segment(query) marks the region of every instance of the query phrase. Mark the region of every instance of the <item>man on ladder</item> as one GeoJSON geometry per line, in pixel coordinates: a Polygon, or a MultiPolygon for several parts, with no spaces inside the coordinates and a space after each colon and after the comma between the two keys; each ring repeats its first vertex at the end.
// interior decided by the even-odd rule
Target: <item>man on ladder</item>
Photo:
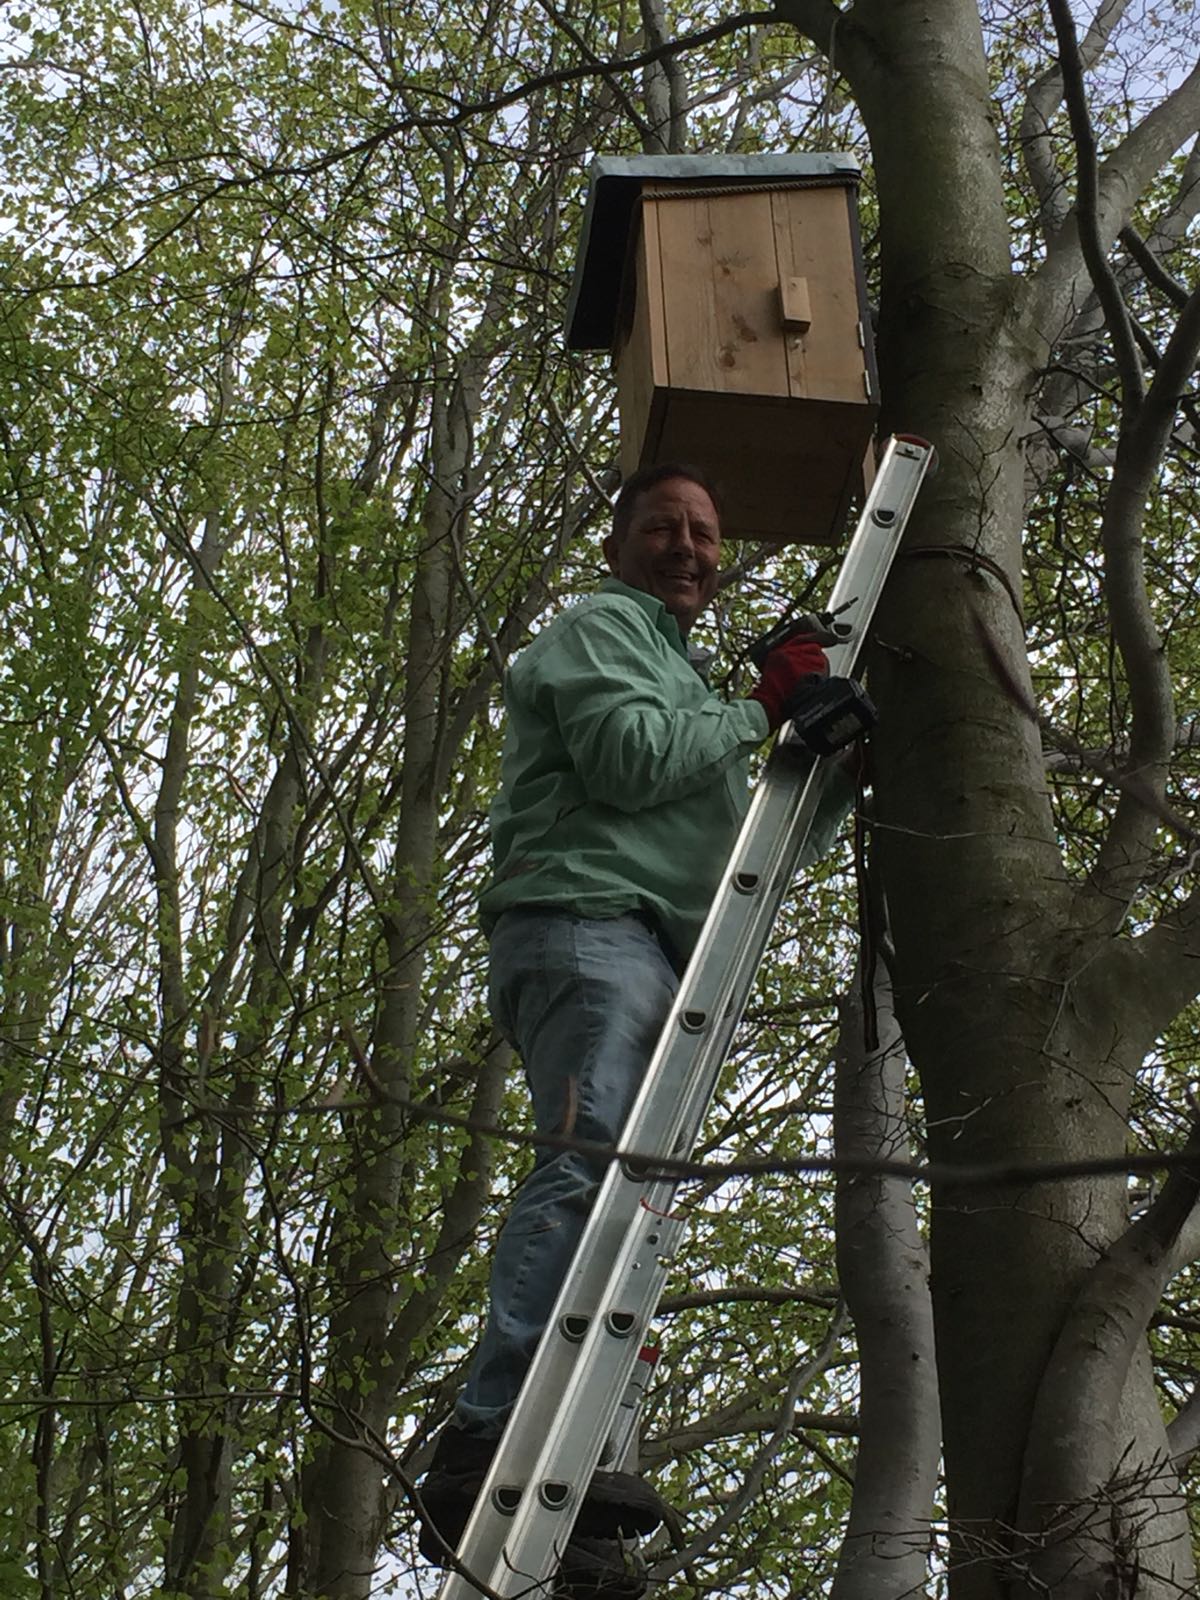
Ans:
{"type": "MultiPolygon", "coordinates": [[[[689,630],[717,591],[721,527],[715,491],[698,469],[667,463],[637,472],[621,488],[603,550],[614,577],[543,630],[514,663],[506,684],[507,731],[501,786],[492,817],[495,870],[480,900],[490,940],[490,1002],[494,1018],[522,1055],[538,1131],[615,1147],[746,810],[748,755],[785,722],[828,665],[817,637],[792,635],[770,650],[749,698],[721,702],[686,647],[689,630]]],[[[457,1545],[604,1176],[604,1164],[578,1151],[545,1148],[521,1189],[499,1239],[491,1273],[489,1316],[452,1422],[442,1433],[421,1491],[426,1519],[421,1551],[440,1566],[457,1545]]],[[[598,1472],[593,1476],[562,1562],[558,1592],[583,1594],[630,1600],[645,1590],[645,1568],[623,1539],[651,1531],[662,1521],[663,1502],[632,1472],[598,1472]]],[[[827,785],[805,860],[827,848],[854,795],[843,776],[827,785]]]]}

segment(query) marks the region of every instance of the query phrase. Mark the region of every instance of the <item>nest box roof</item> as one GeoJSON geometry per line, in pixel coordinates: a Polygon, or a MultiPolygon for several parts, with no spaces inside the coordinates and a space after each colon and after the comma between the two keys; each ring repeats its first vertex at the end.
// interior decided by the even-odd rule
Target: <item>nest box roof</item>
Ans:
{"type": "Polygon", "coordinates": [[[657,181],[694,184],[698,191],[802,182],[857,184],[861,169],[852,156],[835,153],[798,154],[601,157],[593,163],[575,271],[567,308],[567,347],[574,349],[609,349],[612,345],[629,233],[644,186],[657,181]]]}

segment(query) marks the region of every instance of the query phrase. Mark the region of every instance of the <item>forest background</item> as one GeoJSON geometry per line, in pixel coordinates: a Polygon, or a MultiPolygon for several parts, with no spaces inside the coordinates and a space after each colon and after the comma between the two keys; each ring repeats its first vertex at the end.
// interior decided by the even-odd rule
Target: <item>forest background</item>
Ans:
{"type": "MultiPolygon", "coordinates": [[[[875,630],[869,681],[881,710],[860,874],[850,839],[799,887],[763,970],[684,1197],[693,1225],[660,1317],[664,1353],[645,1416],[644,1459],[682,1518],[654,1547],[656,1592],[972,1600],[1194,1595],[1198,1344],[1196,751],[1198,27],[1190,4],[791,0],[744,14],[705,4],[295,4],[76,1],[6,8],[0,81],[0,589],[0,962],[0,1578],[12,1597],[433,1594],[436,1576],[416,1558],[410,1487],[461,1380],[497,1220],[529,1157],[518,1072],[486,1016],[475,910],[499,750],[503,666],[539,623],[596,582],[616,455],[613,389],[602,359],[564,351],[562,319],[591,157],[598,153],[848,150],[863,162],[862,220],[878,331],[884,427],[925,434],[940,451],[875,630]],[[876,937],[860,959],[857,878],[865,878],[876,937]]],[[[748,551],[707,626],[726,692],[745,691],[744,644],[770,620],[827,592],[827,557],[748,551]]]]}

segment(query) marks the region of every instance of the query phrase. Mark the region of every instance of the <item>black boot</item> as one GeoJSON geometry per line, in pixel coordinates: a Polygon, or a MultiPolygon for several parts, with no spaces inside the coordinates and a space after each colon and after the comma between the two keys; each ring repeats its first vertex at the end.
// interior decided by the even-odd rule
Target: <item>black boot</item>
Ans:
{"type": "Polygon", "coordinates": [[[554,1600],[640,1600],[648,1588],[648,1575],[645,1562],[636,1547],[619,1539],[584,1538],[576,1530],[565,1549],[560,1564],[554,1590],[554,1600]]]}
{"type": "MultiPolygon", "coordinates": [[[[428,1473],[418,1486],[423,1505],[422,1528],[418,1545],[426,1559],[437,1565],[445,1564],[446,1552],[431,1528],[452,1548],[456,1549],[497,1447],[498,1440],[479,1438],[452,1424],[441,1432],[428,1473]]],[[[612,1541],[653,1531],[662,1521],[666,1507],[657,1492],[639,1476],[624,1472],[598,1471],[593,1475],[576,1520],[574,1537],[592,1541],[612,1541]]]]}
{"type": "Polygon", "coordinates": [[[440,1434],[428,1472],[418,1486],[422,1507],[419,1547],[422,1555],[434,1565],[445,1566],[447,1561],[446,1545],[452,1551],[456,1550],[496,1450],[499,1440],[479,1438],[449,1424],[440,1434]]]}
{"type": "Polygon", "coordinates": [[[604,1539],[650,1533],[660,1525],[669,1509],[652,1486],[639,1476],[628,1472],[597,1470],[592,1477],[575,1523],[575,1534],[604,1539]]]}

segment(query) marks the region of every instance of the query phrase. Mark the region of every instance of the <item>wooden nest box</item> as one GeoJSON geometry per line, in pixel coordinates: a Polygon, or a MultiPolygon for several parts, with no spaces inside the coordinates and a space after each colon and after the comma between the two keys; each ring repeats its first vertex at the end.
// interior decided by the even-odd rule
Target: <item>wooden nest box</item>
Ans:
{"type": "Polygon", "coordinates": [[[878,390],[855,205],[859,168],[839,155],[601,158],[594,165],[567,320],[570,348],[611,350],[618,389],[622,475],[665,460],[692,463],[710,474],[722,490],[727,536],[832,545],[840,540],[851,500],[861,488],[878,408],[878,390]]]}

